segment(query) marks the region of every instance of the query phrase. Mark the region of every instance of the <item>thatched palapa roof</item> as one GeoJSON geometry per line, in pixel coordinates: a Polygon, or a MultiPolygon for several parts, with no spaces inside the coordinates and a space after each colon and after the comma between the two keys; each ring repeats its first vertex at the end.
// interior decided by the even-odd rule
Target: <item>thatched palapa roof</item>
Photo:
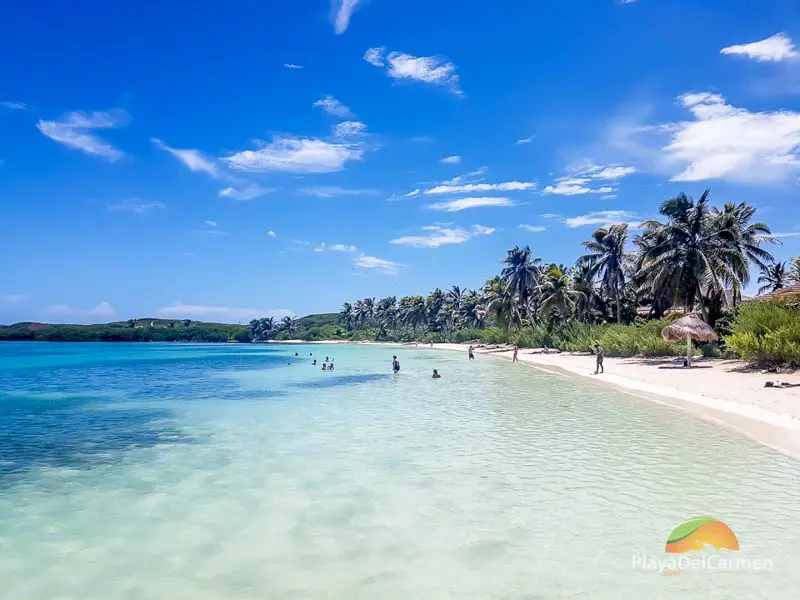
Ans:
{"type": "Polygon", "coordinates": [[[696,314],[691,313],[673,322],[662,330],[662,336],[665,340],[674,342],[685,340],[688,336],[694,340],[709,342],[718,341],[718,334],[696,314]]]}

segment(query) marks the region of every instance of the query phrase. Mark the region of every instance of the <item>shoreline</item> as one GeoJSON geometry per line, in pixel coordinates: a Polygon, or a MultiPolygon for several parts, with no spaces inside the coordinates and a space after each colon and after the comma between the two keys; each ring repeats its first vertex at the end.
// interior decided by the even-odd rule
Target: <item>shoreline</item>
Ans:
{"type": "MultiPolygon", "coordinates": [[[[684,411],[733,430],[760,444],[800,461],[800,387],[787,389],[763,387],[765,380],[779,380],[800,383],[797,375],[766,374],[755,372],[743,372],[743,362],[714,359],[697,359],[692,369],[682,368],[682,359],[664,358],[659,359],[606,357],[604,362],[606,373],[594,375],[594,356],[562,353],[538,353],[529,349],[520,349],[518,354],[519,364],[561,375],[580,379],[592,384],[684,411]]],[[[315,343],[348,344],[467,352],[469,344],[443,343],[433,345],[390,342],[353,342],[334,341],[315,343]]],[[[512,362],[513,348],[491,350],[475,347],[475,355],[512,362]]],[[[305,343],[293,340],[290,344],[305,343]]]]}

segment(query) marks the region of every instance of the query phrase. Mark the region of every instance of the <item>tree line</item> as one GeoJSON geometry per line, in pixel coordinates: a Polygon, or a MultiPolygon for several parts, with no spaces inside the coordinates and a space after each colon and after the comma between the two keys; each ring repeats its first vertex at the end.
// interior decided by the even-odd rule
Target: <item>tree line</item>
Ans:
{"type": "Polygon", "coordinates": [[[526,246],[510,249],[503,260],[500,273],[487,280],[480,290],[461,289],[458,285],[444,291],[438,288],[425,296],[367,298],[344,304],[339,313],[340,322],[348,331],[377,328],[379,338],[398,333],[417,340],[421,334],[442,334],[446,339],[461,329],[482,329],[491,325],[508,332],[530,326],[545,325],[549,327],[571,323],[596,324],[609,323],[630,324],[638,317],[658,320],[671,311],[698,311],[711,326],[742,300],[742,292],[750,283],[751,272],[759,271],[760,293],[772,292],[800,282],[800,257],[790,264],[777,262],[765,246],[779,243],[766,224],[755,220],[756,209],[745,203],[726,203],[721,209],[711,205],[709,190],[696,200],[681,194],[660,204],[660,218],[641,223],[641,233],[632,237],[627,223],[598,228],[583,245],[585,252],[571,268],[558,263],[545,263],[526,246]]]}

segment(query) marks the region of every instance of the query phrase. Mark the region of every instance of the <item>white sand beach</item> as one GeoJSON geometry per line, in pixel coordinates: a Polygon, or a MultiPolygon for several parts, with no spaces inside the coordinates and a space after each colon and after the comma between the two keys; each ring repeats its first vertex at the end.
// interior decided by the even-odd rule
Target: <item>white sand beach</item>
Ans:
{"type": "MultiPolygon", "coordinates": [[[[540,350],[520,349],[518,356],[520,363],[567,375],[580,377],[595,384],[607,386],[647,399],[691,411],[703,417],[733,428],[761,443],[794,457],[800,459],[800,387],[784,389],[763,387],[766,381],[779,381],[800,384],[800,376],[796,374],[779,374],[748,370],[744,362],[731,360],[697,359],[692,369],[683,368],[682,359],[666,358],[651,359],[637,358],[604,358],[605,374],[595,375],[595,356],[551,352],[544,354],[540,350]]],[[[499,350],[476,347],[475,354],[512,361],[513,349],[499,350]]],[[[467,352],[469,344],[434,344],[435,349],[467,352]]]]}

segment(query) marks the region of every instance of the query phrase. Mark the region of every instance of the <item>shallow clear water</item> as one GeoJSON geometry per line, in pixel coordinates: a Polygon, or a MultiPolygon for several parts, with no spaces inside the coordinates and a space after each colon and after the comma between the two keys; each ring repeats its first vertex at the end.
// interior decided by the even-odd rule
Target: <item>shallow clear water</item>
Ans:
{"type": "Polygon", "coordinates": [[[669,408],[566,378],[482,357],[470,364],[464,355],[426,349],[326,346],[42,344],[0,344],[0,597],[11,600],[435,599],[516,599],[794,598],[800,588],[800,464],[724,429],[669,408]],[[635,556],[666,558],[663,545],[672,528],[692,516],[709,514],[727,523],[742,543],[740,552],[707,550],[693,555],[772,560],[771,572],[684,570],[672,578],[633,566],[635,556]],[[333,355],[338,369],[328,374],[310,366],[310,351],[319,359],[333,355]],[[403,363],[399,377],[388,374],[392,353],[403,363]],[[433,367],[443,372],[440,381],[429,378],[433,367]]]}

